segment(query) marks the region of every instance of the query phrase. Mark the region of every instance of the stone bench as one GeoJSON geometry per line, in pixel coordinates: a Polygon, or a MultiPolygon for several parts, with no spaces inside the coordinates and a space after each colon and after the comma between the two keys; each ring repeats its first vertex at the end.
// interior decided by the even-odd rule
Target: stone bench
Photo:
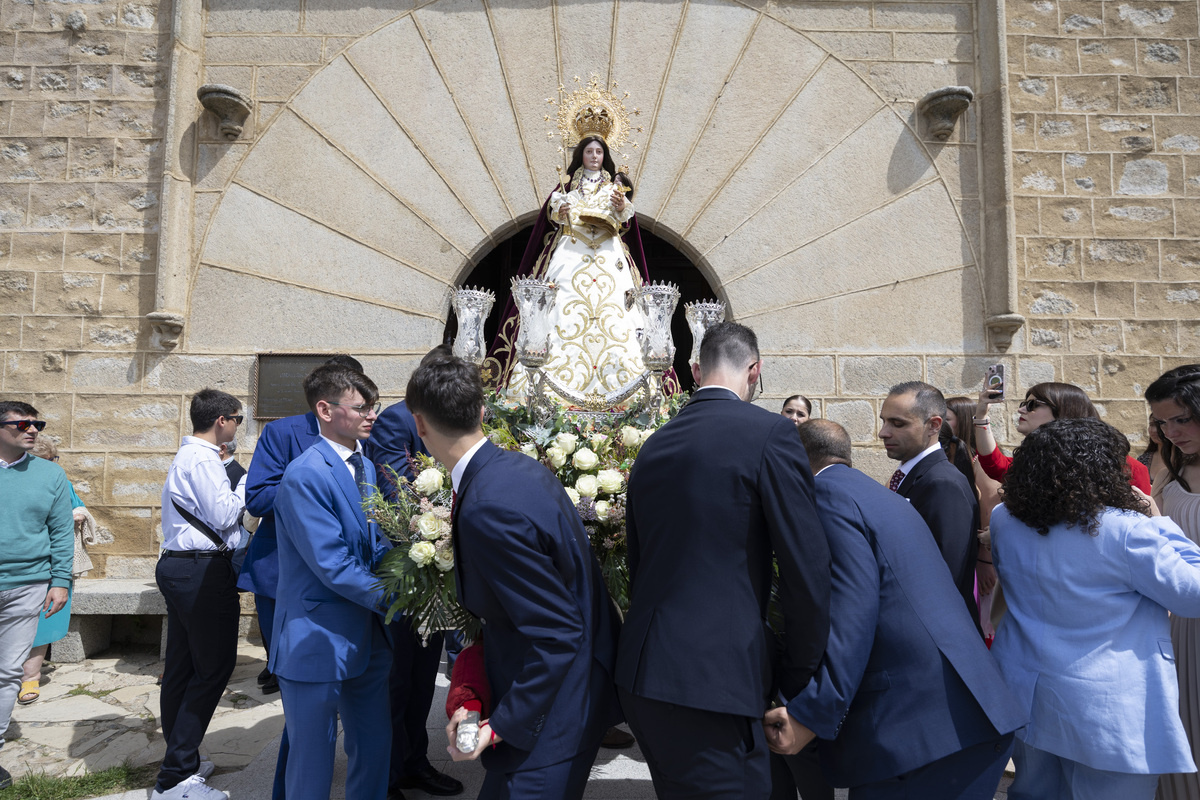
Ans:
{"type": "Polygon", "coordinates": [[[116,615],[161,616],[160,657],[165,657],[166,633],[166,603],[153,579],[83,579],[75,581],[68,632],[65,637],[53,644],[52,660],[59,662],[77,663],[109,647],[111,643],[113,620],[116,615]]]}

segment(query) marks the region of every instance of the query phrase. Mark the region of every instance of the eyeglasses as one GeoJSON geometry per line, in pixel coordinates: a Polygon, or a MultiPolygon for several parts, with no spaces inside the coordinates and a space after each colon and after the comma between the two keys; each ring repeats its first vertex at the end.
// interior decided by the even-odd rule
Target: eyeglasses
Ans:
{"type": "Polygon", "coordinates": [[[1035,398],[1028,398],[1018,405],[1018,410],[1024,410],[1030,412],[1032,412],[1043,406],[1050,408],[1052,411],[1056,410],[1055,406],[1043,400],[1035,398]]]}
{"type": "Polygon", "coordinates": [[[21,432],[26,432],[31,427],[40,432],[46,427],[46,421],[40,420],[7,420],[0,421],[0,425],[11,425],[21,432]]]}
{"type": "Polygon", "coordinates": [[[222,415],[224,419],[233,420],[236,424],[241,425],[244,421],[244,415],[222,415]]]}
{"type": "MultiPolygon", "coordinates": [[[[763,395],[764,388],[761,368],[758,375],[757,392],[749,399],[752,401],[763,395]]],[[[752,370],[760,361],[756,361],[748,367],[752,370]]]]}
{"type": "Polygon", "coordinates": [[[380,401],[372,405],[354,405],[344,404],[330,401],[326,401],[331,405],[346,407],[356,412],[364,418],[370,416],[372,413],[377,414],[380,412],[382,405],[380,401]]]}

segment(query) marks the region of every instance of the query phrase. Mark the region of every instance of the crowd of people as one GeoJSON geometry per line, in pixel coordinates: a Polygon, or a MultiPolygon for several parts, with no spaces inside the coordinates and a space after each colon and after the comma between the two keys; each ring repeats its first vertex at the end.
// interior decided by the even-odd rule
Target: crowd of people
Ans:
{"type": "MultiPolygon", "coordinates": [[[[310,412],[265,425],[247,471],[232,458],[243,407],[231,394],[204,388],[190,400],[191,426],[166,476],[162,497],[163,542],[156,577],[169,609],[160,714],[167,749],[151,797],[220,800],[199,746],[235,665],[240,591],[252,591],[269,660],[258,680],[265,693],[282,692],[285,721],[273,792],[275,799],[329,798],[340,719],[348,758],[347,797],[400,800],[408,788],[442,796],[460,794],[463,784],[431,766],[425,725],[444,648],[454,666],[446,747],[455,760],[479,759],[486,771],[481,799],[580,798],[599,748],[625,720],[638,740],[659,798],[833,798],[834,787],[851,787],[851,798],[992,798],[1010,756],[1015,764],[1012,800],[1200,798],[1196,764],[1200,724],[1200,492],[1200,364],[1173,368],[1148,387],[1151,446],[1138,458],[1080,388],[1059,382],[1030,386],[1017,410],[1021,445],[1009,456],[997,446],[989,413],[1010,387],[988,385],[975,397],[946,398],[936,387],[915,380],[894,386],[880,406],[879,439],[897,468],[884,485],[854,468],[850,434],[795,394],[777,415],[752,403],[763,367],[753,330],[723,322],[706,333],[694,371],[697,388],[684,408],[644,443],[629,476],[626,508],[631,606],[622,619],[610,598],[578,513],[554,475],[526,455],[497,448],[483,433],[484,393],[479,370],[440,346],[426,356],[410,378],[403,401],[382,410],[377,388],[354,358],[340,355],[310,372],[302,386],[310,412]],[[437,632],[424,641],[402,617],[389,624],[374,569],[390,544],[362,508],[368,491],[396,492],[385,471],[411,478],[411,454],[428,454],[446,466],[454,490],[453,539],[459,602],[484,622],[482,637],[454,663],[462,644],[437,632]],[[482,714],[477,747],[460,751],[458,730],[470,710],[482,714]]],[[[74,580],[91,567],[85,549],[95,525],[57,463],[36,408],[17,400],[0,403],[0,531],[0,734],[15,703],[35,703],[44,646],[64,633],[74,580]]]]}

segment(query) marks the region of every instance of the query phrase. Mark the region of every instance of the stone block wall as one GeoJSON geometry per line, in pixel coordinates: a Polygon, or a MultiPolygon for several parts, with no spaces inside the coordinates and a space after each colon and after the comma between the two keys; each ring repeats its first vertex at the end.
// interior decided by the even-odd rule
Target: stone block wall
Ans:
{"type": "Polygon", "coordinates": [[[1144,433],[1147,411],[1140,395],[1165,368],[1200,361],[1200,136],[1200,36],[1196,3],[1170,0],[1009,0],[1007,28],[1013,149],[1012,157],[1019,257],[1021,261],[1020,310],[1028,319],[1024,334],[1028,352],[1021,365],[1079,385],[1101,401],[1107,419],[1128,433],[1144,433]]]}
{"type": "Polygon", "coordinates": [[[105,0],[84,3],[7,0],[0,4],[0,354],[3,375],[0,395],[32,401],[49,423],[44,434],[59,444],[64,467],[99,522],[105,542],[92,553],[100,575],[146,574],[146,557],[155,553],[158,499],[164,471],[182,429],[182,392],[160,391],[143,378],[153,367],[143,317],[153,306],[165,100],[164,21],[171,13],[155,0],[105,0]]]}

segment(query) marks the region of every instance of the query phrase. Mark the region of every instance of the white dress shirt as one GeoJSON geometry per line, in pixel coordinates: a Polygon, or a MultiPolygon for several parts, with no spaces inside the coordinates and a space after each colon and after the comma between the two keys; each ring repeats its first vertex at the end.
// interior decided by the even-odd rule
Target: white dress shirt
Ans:
{"type": "Polygon", "coordinates": [[[11,468],[16,466],[29,457],[29,453],[25,452],[16,460],[10,463],[0,459],[0,468],[11,468]]]}
{"type": "Polygon", "coordinates": [[[362,441],[356,441],[354,451],[322,435],[320,438],[330,445],[349,471],[353,479],[355,477],[354,468],[347,460],[356,452],[362,454],[363,452],[362,441]]]}
{"type": "Polygon", "coordinates": [[[467,466],[474,455],[487,440],[486,436],[481,436],[481,438],[460,458],[451,471],[452,491],[456,493],[465,473],[467,466]]]}
{"type": "Polygon", "coordinates": [[[174,506],[174,501],[208,525],[232,549],[240,544],[241,537],[239,521],[244,505],[232,488],[220,458],[217,446],[197,437],[186,436],[169,470],[162,494],[162,515],[163,549],[176,551],[199,550],[216,550],[217,546],[207,535],[190,524],[174,506]]]}
{"type": "Polygon", "coordinates": [[[939,442],[935,441],[934,443],[917,455],[901,464],[899,470],[903,472],[905,478],[918,463],[929,454],[938,450],[942,447],[939,442]]]}

